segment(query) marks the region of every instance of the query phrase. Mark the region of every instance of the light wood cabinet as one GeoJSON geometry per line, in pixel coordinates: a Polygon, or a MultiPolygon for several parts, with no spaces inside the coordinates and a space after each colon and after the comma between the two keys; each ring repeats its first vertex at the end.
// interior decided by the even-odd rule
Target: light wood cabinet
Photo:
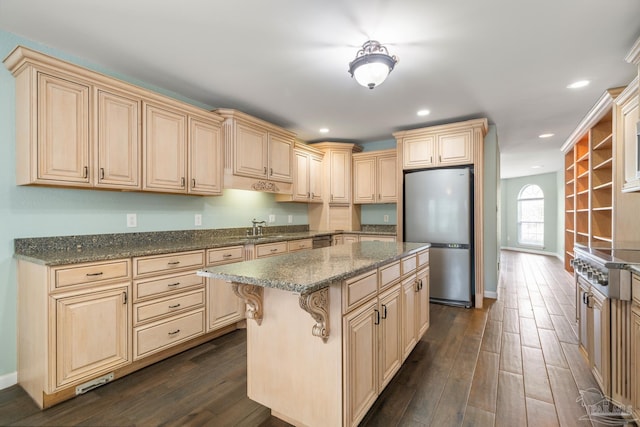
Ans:
{"type": "Polygon", "coordinates": [[[50,296],[56,320],[55,329],[55,389],[80,382],[125,365],[131,362],[131,351],[130,340],[131,334],[130,299],[130,283],[126,282],[112,286],[107,286],[97,289],[50,296]]]}
{"type": "Polygon", "coordinates": [[[16,78],[16,114],[18,130],[16,144],[16,180],[19,185],[33,184],[85,188],[164,192],[188,194],[219,195],[222,190],[221,118],[214,114],[118,80],[19,46],[3,61],[16,78]]]}
{"type": "Polygon", "coordinates": [[[580,293],[579,326],[579,346],[586,358],[593,375],[605,395],[611,396],[611,373],[610,368],[611,364],[610,315],[610,300],[583,280],[578,278],[578,289],[580,293]]]}
{"type": "Polygon", "coordinates": [[[424,336],[430,325],[429,302],[429,268],[427,268],[417,272],[418,289],[416,303],[416,310],[417,334],[418,340],[424,336]]]}
{"type": "Polygon", "coordinates": [[[634,304],[632,308],[631,325],[631,404],[634,418],[640,419],[640,306],[634,304]]]}
{"type": "Polygon", "coordinates": [[[470,164],[474,163],[473,129],[453,129],[444,127],[425,128],[425,130],[406,131],[394,133],[394,137],[403,139],[403,170],[470,164]]]}
{"type": "Polygon", "coordinates": [[[295,252],[303,250],[312,249],[313,247],[313,239],[301,239],[297,240],[287,241],[287,249],[289,253],[291,252],[295,252]]]}
{"type": "Polygon", "coordinates": [[[403,310],[402,327],[402,346],[403,360],[405,360],[417,343],[417,337],[416,320],[417,282],[415,273],[413,273],[403,279],[401,288],[402,294],[402,306],[403,310]]]}
{"type": "Polygon", "coordinates": [[[364,234],[359,236],[359,241],[361,242],[374,241],[389,242],[393,242],[397,241],[395,236],[385,235],[364,235],[364,234]]]}
{"type": "Polygon", "coordinates": [[[620,104],[621,110],[619,116],[621,119],[618,127],[618,131],[622,136],[624,148],[623,152],[624,172],[624,180],[623,191],[627,192],[634,191],[640,191],[640,126],[638,122],[640,115],[638,111],[638,104],[640,101],[640,89],[639,85],[640,75],[640,37],[635,43],[625,59],[626,61],[635,65],[638,67],[638,77],[633,80],[628,86],[625,94],[621,95],[622,101],[620,104]]]}
{"type": "Polygon", "coordinates": [[[351,202],[351,150],[340,150],[334,149],[329,151],[329,202],[333,204],[347,204],[351,202]]]}
{"type": "Polygon", "coordinates": [[[256,259],[279,255],[284,254],[288,252],[288,242],[278,242],[276,243],[269,243],[259,244],[255,245],[254,252],[254,256],[256,259]]]}
{"type": "Polygon", "coordinates": [[[223,127],[224,149],[225,153],[224,162],[224,188],[267,191],[282,194],[292,195],[294,161],[293,150],[295,143],[295,134],[277,126],[236,110],[228,109],[218,109],[214,111],[224,118],[223,127]]]}
{"type": "Polygon", "coordinates": [[[187,146],[187,115],[177,110],[145,103],[144,110],[144,148],[143,152],[144,166],[143,189],[155,191],[186,192],[187,146]]]}
{"type": "Polygon", "coordinates": [[[379,330],[379,364],[378,387],[379,393],[383,390],[399,370],[403,360],[402,353],[402,344],[401,335],[402,327],[400,286],[396,286],[379,296],[380,313],[379,330]]]}
{"type": "Polygon", "coordinates": [[[114,370],[128,366],[132,360],[131,331],[131,264],[129,259],[102,262],[56,266],[47,266],[21,260],[17,261],[18,296],[18,382],[41,408],[47,407],[60,396],[77,387],[84,389],[88,383],[114,370]]]}
{"type": "Polygon", "coordinates": [[[141,153],[141,101],[130,95],[99,87],[96,88],[97,116],[97,168],[93,168],[93,181],[96,187],[105,188],[135,190],[141,189],[140,171],[141,153]]]}
{"type": "MultiPolygon", "coordinates": [[[[245,305],[243,300],[236,296],[232,289],[232,285],[220,279],[206,278],[207,296],[207,332],[213,331],[225,326],[241,321],[245,316],[245,305]]],[[[207,266],[223,265],[245,261],[244,246],[232,246],[232,247],[209,249],[207,252],[207,266]]]]}
{"type": "Polygon", "coordinates": [[[291,196],[279,194],[275,196],[277,201],[297,201],[311,203],[322,203],[324,199],[323,196],[323,175],[322,162],[324,154],[321,151],[314,149],[308,145],[296,142],[293,155],[294,159],[293,164],[293,187],[291,196]]]}
{"type": "Polygon", "coordinates": [[[223,190],[222,141],[222,134],[220,123],[212,120],[190,116],[189,121],[188,148],[188,184],[187,193],[197,195],[221,195],[223,190]]]}
{"type": "Polygon", "coordinates": [[[134,272],[134,289],[139,290],[134,294],[133,309],[135,321],[133,331],[133,360],[139,360],[196,337],[205,333],[205,278],[196,275],[196,270],[203,267],[205,257],[204,250],[178,253],[133,258],[134,272]],[[148,292],[138,292],[144,289],[148,292]]]}
{"type": "Polygon", "coordinates": [[[383,151],[359,153],[353,155],[353,180],[354,202],[358,204],[379,203],[395,203],[397,200],[397,169],[396,165],[397,161],[396,150],[383,150],[383,151]]]}

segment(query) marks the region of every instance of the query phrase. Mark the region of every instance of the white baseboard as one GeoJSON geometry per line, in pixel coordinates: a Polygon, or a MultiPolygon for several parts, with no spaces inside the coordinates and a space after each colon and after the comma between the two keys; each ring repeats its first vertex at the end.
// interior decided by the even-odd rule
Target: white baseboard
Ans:
{"type": "Polygon", "coordinates": [[[17,372],[12,373],[0,376],[0,390],[7,388],[13,385],[17,384],[17,372]]]}
{"type": "Polygon", "coordinates": [[[521,252],[536,254],[543,255],[558,257],[558,254],[554,252],[543,251],[539,250],[525,248],[511,247],[501,247],[501,250],[507,250],[521,252]]]}
{"type": "Polygon", "coordinates": [[[496,299],[498,298],[498,296],[497,292],[493,291],[484,291],[484,296],[485,298],[496,299]]]}

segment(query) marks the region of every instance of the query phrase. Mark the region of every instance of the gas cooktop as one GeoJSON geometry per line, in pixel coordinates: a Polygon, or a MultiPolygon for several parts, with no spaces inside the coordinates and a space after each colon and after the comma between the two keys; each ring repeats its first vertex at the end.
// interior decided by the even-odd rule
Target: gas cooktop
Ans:
{"type": "Polygon", "coordinates": [[[640,242],[621,242],[616,244],[613,248],[609,245],[593,243],[589,246],[578,244],[575,245],[575,249],[579,249],[581,251],[589,254],[602,260],[603,263],[620,264],[640,264],[640,242]]]}

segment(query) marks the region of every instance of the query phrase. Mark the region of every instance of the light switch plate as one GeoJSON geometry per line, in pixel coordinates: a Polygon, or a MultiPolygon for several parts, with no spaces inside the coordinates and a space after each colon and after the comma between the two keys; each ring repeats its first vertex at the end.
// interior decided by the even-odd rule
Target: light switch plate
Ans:
{"type": "Polygon", "coordinates": [[[289,224],[293,223],[293,215],[288,215],[288,222],[289,224]]]}
{"type": "Polygon", "coordinates": [[[383,219],[384,223],[388,223],[389,221],[389,215],[384,215],[383,219]]]}
{"type": "Polygon", "coordinates": [[[275,221],[275,216],[274,214],[270,214],[268,217],[269,224],[270,223],[274,223],[275,221]]]}
{"type": "Polygon", "coordinates": [[[202,215],[200,214],[195,214],[194,220],[195,226],[201,226],[202,224],[202,215]]]}

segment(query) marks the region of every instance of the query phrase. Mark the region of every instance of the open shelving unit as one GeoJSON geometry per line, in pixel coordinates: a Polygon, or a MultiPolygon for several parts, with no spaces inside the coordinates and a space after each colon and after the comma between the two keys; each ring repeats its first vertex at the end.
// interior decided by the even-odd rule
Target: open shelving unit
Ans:
{"type": "Polygon", "coordinates": [[[613,102],[624,88],[617,88],[606,91],[581,122],[562,147],[565,157],[565,249],[564,264],[567,271],[572,272],[571,261],[574,257],[574,247],[576,243],[586,245],[613,246],[614,192],[614,174],[613,117],[614,111],[613,102]]]}

